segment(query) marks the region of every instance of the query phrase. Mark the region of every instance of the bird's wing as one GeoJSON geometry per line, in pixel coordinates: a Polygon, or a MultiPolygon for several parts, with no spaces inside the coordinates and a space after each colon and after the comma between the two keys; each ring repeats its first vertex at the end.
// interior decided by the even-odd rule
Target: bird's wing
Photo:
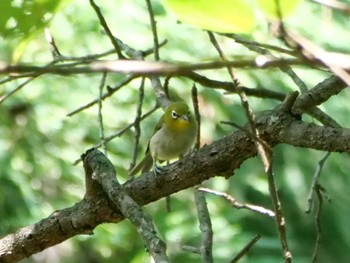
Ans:
{"type": "MultiPolygon", "coordinates": [[[[130,176],[132,176],[136,174],[141,170],[143,172],[147,172],[151,169],[153,162],[152,156],[151,156],[149,148],[150,141],[149,141],[145,152],[145,156],[142,161],[133,168],[132,169],[129,173],[130,176]]],[[[162,116],[158,122],[151,137],[159,130],[163,127],[164,123],[164,116],[162,116]]]]}
{"type": "MultiPolygon", "coordinates": [[[[153,135],[159,130],[163,127],[164,123],[164,114],[159,120],[156,126],[155,127],[155,128],[151,137],[151,139],[153,135]]],[[[145,152],[146,156],[149,152],[149,148],[150,140],[149,140],[146,151],[145,152]]]]}

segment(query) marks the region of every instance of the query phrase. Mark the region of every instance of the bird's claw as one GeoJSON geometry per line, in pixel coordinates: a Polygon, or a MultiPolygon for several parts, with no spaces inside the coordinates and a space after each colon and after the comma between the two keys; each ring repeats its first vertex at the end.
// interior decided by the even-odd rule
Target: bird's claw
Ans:
{"type": "Polygon", "coordinates": [[[156,175],[156,176],[161,174],[163,170],[163,167],[159,166],[158,166],[155,164],[154,163],[152,170],[153,170],[153,174],[156,175]]]}

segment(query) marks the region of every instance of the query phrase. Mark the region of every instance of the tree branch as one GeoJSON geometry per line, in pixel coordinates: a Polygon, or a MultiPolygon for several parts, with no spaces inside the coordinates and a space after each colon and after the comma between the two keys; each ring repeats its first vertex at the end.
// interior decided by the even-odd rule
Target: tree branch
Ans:
{"type": "Polygon", "coordinates": [[[112,43],[117,54],[119,59],[121,59],[125,58],[121,52],[121,51],[120,47],[118,43],[115,39],[111,31],[108,26],[104,17],[100,9],[93,0],[90,0],[90,4],[93,8],[95,11],[97,15],[101,25],[106,32],[111,42],[112,43]]]}
{"type": "MultiPolygon", "coordinates": [[[[216,80],[210,79],[195,72],[190,72],[185,75],[185,77],[190,79],[206,87],[212,88],[215,89],[221,89],[226,91],[229,93],[237,93],[237,92],[233,83],[231,82],[220,81],[216,80]]],[[[282,101],[285,97],[285,94],[281,92],[278,92],[271,90],[263,88],[259,88],[255,89],[251,88],[241,87],[242,88],[240,89],[246,93],[246,95],[260,98],[267,98],[274,99],[282,101]]]]}
{"type": "Polygon", "coordinates": [[[94,61],[83,66],[79,66],[70,64],[41,66],[28,65],[22,64],[14,65],[10,65],[0,60],[0,74],[18,73],[33,73],[40,74],[47,73],[63,75],[109,72],[122,73],[133,73],[146,76],[155,75],[176,75],[180,76],[192,71],[218,69],[227,67],[242,68],[255,68],[259,69],[274,68],[286,65],[322,66],[324,66],[318,60],[292,59],[275,59],[264,56],[259,56],[252,59],[246,59],[230,61],[217,61],[197,63],[178,63],[154,62],[131,60],[124,60],[94,61]]]}
{"type": "Polygon", "coordinates": [[[116,178],[116,173],[112,164],[102,153],[95,149],[90,149],[82,157],[87,177],[92,178],[91,182],[94,184],[98,182],[107,194],[109,198],[118,208],[125,217],[135,226],[147,249],[150,254],[157,263],[163,263],[170,262],[166,254],[166,248],[165,244],[158,236],[152,221],[151,217],[144,213],[140,207],[129,195],[119,183],[116,178]]]}
{"type": "Polygon", "coordinates": [[[324,80],[311,89],[304,93],[298,98],[293,106],[293,111],[295,114],[299,114],[303,112],[306,112],[321,104],[326,101],[332,96],[336,95],[348,86],[342,79],[337,76],[333,75],[332,76],[324,80]]]}
{"type": "Polygon", "coordinates": [[[213,233],[209,210],[208,209],[205,196],[203,192],[199,191],[196,189],[194,194],[195,198],[195,200],[199,222],[199,226],[201,231],[201,241],[200,250],[202,261],[204,263],[212,263],[213,261],[212,251],[213,243],[213,233]]]}
{"type": "MultiPolygon", "coordinates": [[[[127,194],[141,206],[187,188],[195,186],[212,177],[219,176],[231,177],[235,169],[238,169],[245,160],[256,155],[256,148],[252,139],[245,132],[238,130],[209,145],[203,147],[198,152],[186,156],[179,161],[164,168],[163,172],[164,176],[156,176],[152,173],[145,173],[134,179],[127,181],[123,186],[127,194]]],[[[124,219],[122,214],[110,201],[100,185],[86,179],[87,187],[93,194],[86,195],[83,199],[72,207],[56,211],[48,217],[30,226],[22,228],[0,240],[0,262],[12,262],[27,257],[79,234],[91,234],[94,228],[104,222],[118,222],[124,219]]],[[[318,150],[334,152],[350,152],[350,130],[346,129],[316,126],[318,125],[303,122],[285,112],[276,110],[264,112],[256,118],[256,126],[261,137],[272,147],[280,143],[288,144],[299,147],[305,147],[318,150]]]]}
{"type": "Polygon", "coordinates": [[[106,195],[101,191],[96,191],[96,195],[90,199],[83,198],[80,202],[71,207],[54,212],[48,217],[39,221],[33,225],[21,228],[15,232],[6,236],[0,240],[0,262],[5,263],[16,262],[26,257],[28,257],[45,249],[60,243],[78,234],[93,234],[93,229],[98,225],[104,222],[115,222],[120,221],[121,215],[116,213],[113,208],[109,206],[109,201],[106,195]]]}

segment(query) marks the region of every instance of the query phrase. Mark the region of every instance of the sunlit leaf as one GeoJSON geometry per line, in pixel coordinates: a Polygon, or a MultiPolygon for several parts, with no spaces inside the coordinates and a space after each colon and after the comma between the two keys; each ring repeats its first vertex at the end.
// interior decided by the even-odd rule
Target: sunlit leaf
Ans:
{"type": "Polygon", "coordinates": [[[42,30],[51,20],[56,12],[62,8],[66,4],[72,0],[63,0],[59,1],[43,0],[14,1],[2,0],[0,3],[1,16],[0,17],[0,36],[6,37],[17,38],[19,41],[18,50],[17,45],[13,47],[14,51],[13,60],[17,61],[22,54],[23,48],[34,35],[42,30]]]}
{"type": "Polygon", "coordinates": [[[282,18],[287,16],[291,14],[295,9],[303,0],[258,0],[258,5],[263,12],[264,12],[267,17],[272,18],[279,18],[279,14],[281,14],[282,18]]]}
{"type": "Polygon", "coordinates": [[[197,0],[166,0],[167,7],[175,13],[180,21],[190,24],[203,29],[224,33],[241,32],[248,32],[252,30],[254,26],[254,16],[251,7],[243,0],[223,0],[219,1],[197,0]]]}
{"type": "Polygon", "coordinates": [[[7,36],[15,34],[24,35],[29,33],[37,29],[45,26],[50,20],[59,7],[61,7],[63,2],[67,2],[67,0],[61,1],[40,0],[24,1],[21,2],[17,1],[0,1],[0,8],[1,12],[0,21],[0,35],[7,36]]]}

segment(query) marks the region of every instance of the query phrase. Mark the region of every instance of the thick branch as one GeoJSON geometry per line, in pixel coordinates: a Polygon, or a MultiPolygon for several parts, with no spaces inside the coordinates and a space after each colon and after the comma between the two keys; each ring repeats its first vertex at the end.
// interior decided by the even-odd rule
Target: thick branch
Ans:
{"type": "Polygon", "coordinates": [[[112,164],[102,153],[95,149],[91,149],[82,156],[87,177],[91,177],[90,182],[99,183],[107,194],[110,200],[115,204],[125,217],[129,219],[136,228],[149,252],[157,263],[163,263],[170,262],[166,254],[166,247],[163,241],[159,238],[157,234],[151,218],[141,210],[140,206],[130,197],[116,179],[116,173],[112,164]]]}
{"type": "MultiPolygon", "coordinates": [[[[196,153],[190,154],[179,161],[166,167],[162,176],[156,176],[151,173],[146,173],[137,178],[127,181],[123,186],[126,192],[141,206],[184,189],[195,186],[208,179],[215,176],[232,176],[234,170],[239,168],[245,160],[256,155],[256,149],[254,143],[246,133],[240,130],[228,135],[210,145],[205,146],[196,153]]],[[[12,262],[29,256],[61,242],[75,235],[84,234],[90,234],[97,225],[106,222],[116,222],[121,221],[123,217],[116,207],[112,204],[101,189],[102,188],[87,188],[96,192],[92,198],[87,196],[81,201],[72,207],[55,212],[47,218],[31,226],[22,228],[0,240],[0,262],[12,262]]],[[[305,123],[284,112],[276,111],[269,111],[256,118],[256,125],[262,138],[272,147],[280,143],[284,143],[296,146],[332,152],[350,152],[350,130],[346,129],[326,127],[305,123]]]]}
{"type": "MultiPolygon", "coordinates": [[[[210,79],[197,73],[193,72],[190,72],[184,76],[206,87],[209,87],[215,89],[221,89],[231,93],[237,93],[235,86],[232,82],[221,81],[210,79]]],[[[283,93],[263,88],[256,88],[258,89],[251,88],[241,87],[241,91],[242,90],[247,94],[245,95],[261,98],[267,98],[274,99],[282,101],[285,97],[285,94],[283,93]]]]}
{"type": "Polygon", "coordinates": [[[347,84],[337,76],[331,76],[318,84],[313,88],[303,94],[298,98],[293,107],[293,112],[297,114],[301,114],[302,112],[306,112],[321,104],[326,101],[332,96],[336,95],[340,92],[347,87],[347,84]]]}
{"type": "Polygon", "coordinates": [[[78,203],[71,207],[56,211],[46,218],[32,225],[18,229],[15,233],[8,235],[0,240],[0,263],[14,262],[18,261],[64,241],[78,234],[92,234],[93,229],[98,225],[105,222],[117,222],[119,217],[108,204],[109,202],[106,195],[102,193],[89,200],[85,198],[78,203]]]}

